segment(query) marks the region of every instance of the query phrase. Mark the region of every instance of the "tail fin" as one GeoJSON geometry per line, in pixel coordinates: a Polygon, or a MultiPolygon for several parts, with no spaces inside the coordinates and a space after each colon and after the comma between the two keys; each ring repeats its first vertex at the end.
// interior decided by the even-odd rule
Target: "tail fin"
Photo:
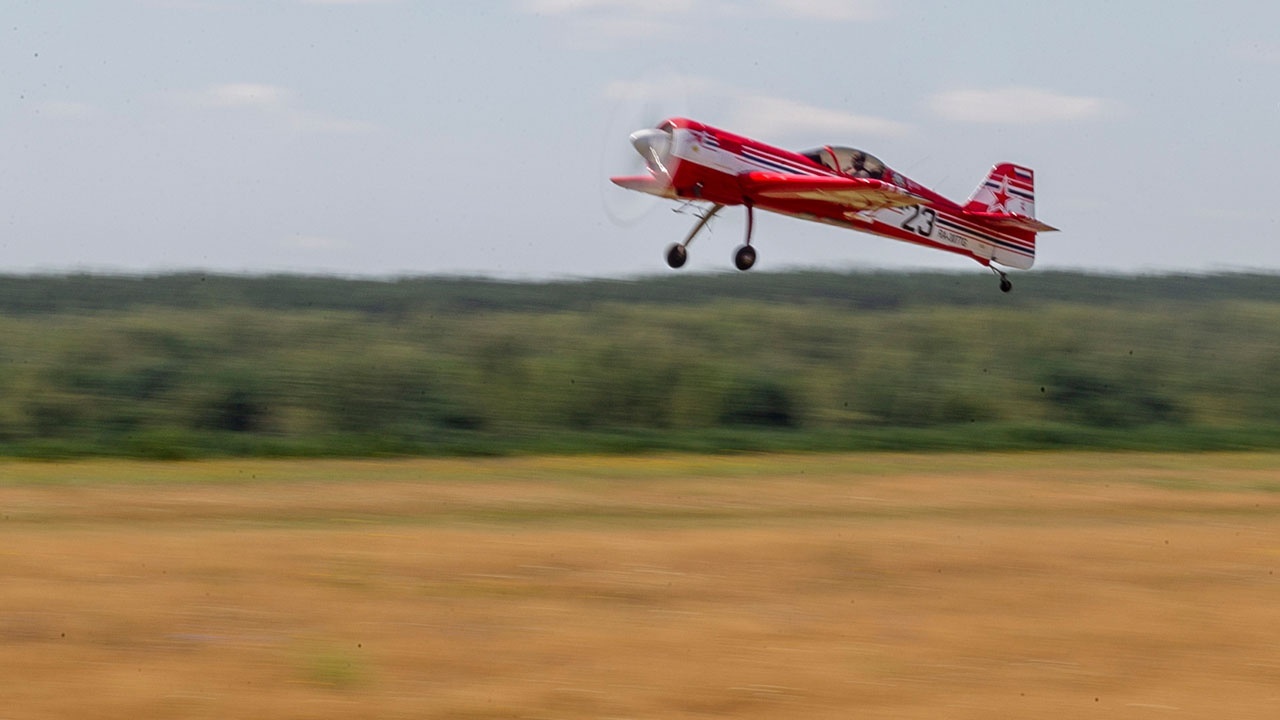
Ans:
{"type": "Polygon", "coordinates": [[[994,166],[984,181],[979,185],[963,208],[966,214],[998,226],[1032,232],[1054,231],[1056,229],[1035,219],[1034,173],[1031,169],[1009,163],[1002,163],[994,166]]]}
{"type": "Polygon", "coordinates": [[[1034,218],[1034,174],[1032,170],[1009,163],[1002,163],[993,167],[986,179],[977,187],[964,208],[968,212],[988,213],[999,215],[1020,215],[1034,218]]]}

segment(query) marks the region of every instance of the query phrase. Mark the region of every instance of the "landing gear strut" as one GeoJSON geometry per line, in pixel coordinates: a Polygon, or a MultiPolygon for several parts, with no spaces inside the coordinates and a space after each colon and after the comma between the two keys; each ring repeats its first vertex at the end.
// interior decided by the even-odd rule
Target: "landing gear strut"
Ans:
{"type": "Polygon", "coordinates": [[[1000,290],[1004,293],[1009,293],[1012,289],[1012,283],[1005,272],[996,268],[993,266],[989,266],[992,271],[999,276],[999,284],[1000,290]]]}
{"type": "Polygon", "coordinates": [[[749,203],[745,205],[747,213],[746,235],[744,245],[740,246],[735,252],[734,261],[736,267],[741,271],[749,270],[754,264],[757,258],[756,251],[750,244],[752,238],[754,219],[753,206],[749,203]]]}
{"type": "Polygon", "coordinates": [[[687,247],[695,237],[724,206],[716,203],[711,209],[701,216],[696,224],[686,237],[682,243],[675,243],[668,247],[666,255],[667,264],[674,269],[682,267],[687,262],[687,247]]]}
{"type": "MultiPolygon", "coordinates": [[[[701,217],[686,237],[683,242],[670,245],[666,252],[666,262],[672,269],[684,266],[688,258],[687,247],[710,221],[725,205],[715,204],[705,213],[701,217]]],[[[734,256],[734,264],[741,271],[749,270],[756,262],[757,254],[751,243],[754,227],[754,213],[753,206],[746,202],[747,218],[746,231],[744,244],[737,249],[734,256]]]]}

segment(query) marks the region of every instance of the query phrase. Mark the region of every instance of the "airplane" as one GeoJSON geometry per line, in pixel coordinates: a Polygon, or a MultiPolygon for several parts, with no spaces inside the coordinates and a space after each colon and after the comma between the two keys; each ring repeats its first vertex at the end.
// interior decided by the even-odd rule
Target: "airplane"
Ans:
{"type": "Polygon", "coordinates": [[[746,207],[746,242],[735,251],[734,262],[739,270],[748,271],[758,259],[752,240],[755,208],[789,216],[865,232],[967,256],[995,272],[1001,291],[1008,292],[1013,288],[1006,272],[995,265],[1028,270],[1034,262],[1037,233],[1057,230],[1035,219],[1033,170],[1013,163],[996,164],[964,205],[953,202],[897,172],[866,152],[843,146],[825,146],[802,152],[787,151],[680,116],[630,134],[630,142],[644,161],[648,174],[612,177],[611,181],[620,187],[687,203],[709,202],[685,240],[667,247],[666,262],[675,269],[686,264],[689,244],[725,206],[746,207]]]}

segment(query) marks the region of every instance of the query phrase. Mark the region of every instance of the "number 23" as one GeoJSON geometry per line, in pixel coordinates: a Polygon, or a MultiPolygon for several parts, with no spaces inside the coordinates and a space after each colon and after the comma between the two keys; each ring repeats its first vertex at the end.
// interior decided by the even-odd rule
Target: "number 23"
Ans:
{"type": "Polygon", "coordinates": [[[925,237],[931,236],[936,218],[936,212],[932,209],[919,206],[913,206],[909,215],[903,222],[901,227],[925,237]]]}

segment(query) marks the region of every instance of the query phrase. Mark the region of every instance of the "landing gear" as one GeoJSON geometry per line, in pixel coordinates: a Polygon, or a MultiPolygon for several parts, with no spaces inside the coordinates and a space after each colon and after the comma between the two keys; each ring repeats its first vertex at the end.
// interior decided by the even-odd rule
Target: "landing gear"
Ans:
{"type": "Polygon", "coordinates": [[[1012,283],[1005,272],[989,265],[988,267],[999,277],[999,284],[1000,290],[1004,293],[1009,293],[1012,289],[1012,283]]]}
{"type": "Polygon", "coordinates": [[[686,237],[682,243],[673,244],[667,248],[666,258],[667,264],[674,269],[678,269],[686,263],[688,255],[687,248],[694,238],[724,206],[720,204],[716,204],[700,217],[698,222],[686,237]]]}
{"type": "MultiPolygon", "coordinates": [[[[708,211],[701,215],[697,223],[682,242],[673,244],[668,247],[666,253],[666,262],[673,269],[681,268],[686,264],[688,257],[687,247],[699,233],[725,205],[715,204],[708,211]]],[[[744,244],[737,249],[734,258],[734,265],[741,271],[749,270],[755,264],[757,257],[755,249],[750,245],[754,227],[754,213],[752,204],[745,204],[747,212],[746,234],[744,244]]]]}
{"type": "Polygon", "coordinates": [[[672,269],[677,269],[683,266],[687,260],[687,251],[685,245],[674,243],[668,249],[666,255],[666,262],[672,269]]]}
{"type": "Polygon", "coordinates": [[[741,271],[747,271],[755,264],[757,257],[756,251],[750,244],[753,232],[754,218],[753,207],[749,202],[745,205],[747,213],[746,235],[744,245],[740,246],[735,253],[734,262],[737,269],[741,271]]]}

